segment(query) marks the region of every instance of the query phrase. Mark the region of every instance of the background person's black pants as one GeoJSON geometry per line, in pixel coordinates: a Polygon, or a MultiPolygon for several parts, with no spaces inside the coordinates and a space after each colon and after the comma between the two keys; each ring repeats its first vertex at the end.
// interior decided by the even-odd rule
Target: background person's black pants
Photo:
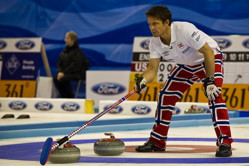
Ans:
{"type": "Polygon", "coordinates": [[[62,76],[60,80],[61,81],[57,80],[57,74],[54,78],[53,76],[53,81],[57,88],[61,96],[61,98],[72,98],[76,97],[74,95],[70,81],[75,81],[79,80],[79,76],[75,74],[69,74],[62,76]]]}

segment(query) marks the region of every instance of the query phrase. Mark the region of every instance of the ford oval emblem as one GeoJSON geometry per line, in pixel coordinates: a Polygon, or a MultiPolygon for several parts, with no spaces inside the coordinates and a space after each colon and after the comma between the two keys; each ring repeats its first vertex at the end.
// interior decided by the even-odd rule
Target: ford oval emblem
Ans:
{"type": "Polygon", "coordinates": [[[180,108],[179,108],[175,106],[173,111],[173,115],[181,114],[179,113],[181,112],[180,108]]]}
{"type": "Polygon", "coordinates": [[[9,104],[9,108],[13,109],[14,110],[22,110],[26,108],[27,106],[27,104],[21,101],[14,101],[9,104]]]}
{"type": "Polygon", "coordinates": [[[206,113],[211,113],[210,109],[208,107],[198,106],[195,108],[199,108],[203,110],[205,114],[206,113]]]}
{"type": "Polygon", "coordinates": [[[217,43],[221,49],[224,49],[229,47],[232,43],[230,40],[223,38],[214,38],[214,39],[217,43]]]}
{"type": "Polygon", "coordinates": [[[15,47],[21,50],[28,50],[32,49],[35,45],[35,43],[33,41],[29,40],[20,40],[22,41],[18,41],[15,46],[17,46],[15,47]]]}
{"type": "Polygon", "coordinates": [[[243,44],[246,48],[249,48],[249,39],[248,39],[244,41],[243,44]]]}
{"type": "MultiPolygon", "coordinates": [[[[114,114],[118,114],[122,112],[123,110],[124,109],[120,106],[116,106],[116,107],[112,109],[107,113],[114,114]]],[[[107,110],[110,105],[108,105],[104,107],[104,110],[107,110]]]]}
{"type": "Polygon", "coordinates": [[[70,102],[65,102],[67,103],[63,103],[61,106],[62,109],[66,111],[78,111],[76,110],[80,109],[80,105],[76,104],[78,103],[70,102]]]}
{"type": "Polygon", "coordinates": [[[98,94],[105,95],[114,95],[119,94],[125,91],[126,89],[125,87],[119,84],[115,83],[101,83],[99,84],[98,84],[92,87],[92,91],[98,94]]]}
{"type": "Polygon", "coordinates": [[[137,105],[133,107],[132,108],[132,112],[136,114],[149,114],[151,111],[150,107],[143,105],[137,105]]]}
{"type": "Polygon", "coordinates": [[[0,50],[5,48],[7,45],[7,43],[5,41],[1,40],[0,41],[0,50]]]}
{"type": "Polygon", "coordinates": [[[47,111],[52,109],[53,107],[53,105],[51,103],[47,102],[39,102],[35,104],[35,108],[42,111],[47,111]]]}
{"type": "Polygon", "coordinates": [[[140,45],[142,48],[149,50],[149,47],[150,39],[145,39],[147,40],[142,41],[140,45]]]}

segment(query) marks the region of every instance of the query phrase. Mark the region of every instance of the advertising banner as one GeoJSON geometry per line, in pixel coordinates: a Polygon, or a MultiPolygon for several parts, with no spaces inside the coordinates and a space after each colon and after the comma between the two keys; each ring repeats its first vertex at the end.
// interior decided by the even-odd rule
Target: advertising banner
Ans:
{"type": "MultiPolygon", "coordinates": [[[[35,112],[54,113],[87,113],[87,111],[85,111],[85,106],[86,100],[84,99],[55,99],[35,98],[17,98],[14,97],[10,98],[0,98],[0,111],[16,113],[15,112],[21,113],[22,112],[35,112]]],[[[90,112],[93,113],[93,112],[94,111],[90,112]]]]}
{"type": "MultiPolygon", "coordinates": [[[[225,59],[224,68],[224,81],[222,88],[223,98],[227,104],[227,108],[231,110],[249,110],[249,105],[245,102],[249,100],[249,36],[211,36],[218,44],[224,52],[225,59]]],[[[149,51],[149,47],[150,37],[134,37],[133,54],[133,58],[131,68],[130,83],[129,90],[132,90],[136,81],[148,67],[150,57],[149,51]]],[[[166,80],[168,75],[176,63],[172,62],[167,62],[161,58],[157,75],[153,82],[147,85],[147,91],[139,95],[134,95],[127,100],[150,101],[157,101],[158,93],[163,86],[166,80]]],[[[180,102],[208,102],[208,101],[204,94],[202,85],[199,80],[186,92],[185,92],[180,102]]]]}
{"type": "MultiPolygon", "coordinates": [[[[149,101],[125,101],[119,105],[108,112],[108,114],[128,115],[141,116],[155,116],[155,111],[157,107],[157,102],[149,101]]],[[[186,111],[189,110],[198,113],[210,113],[210,111],[207,103],[186,102],[185,102],[180,102],[176,104],[173,111],[173,115],[180,115],[188,113],[190,111],[186,111]]],[[[106,109],[116,101],[106,100],[100,100],[99,107],[99,109],[105,110],[106,109]]]]}
{"type": "Polygon", "coordinates": [[[4,80],[36,80],[38,71],[39,55],[39,53],[4,53],[3,60],[2,72],[1,79],[4,80]]]}
{"type": "Polygon", "coordinates": [[[100,100],[118,100],[128,94],[129,84],[130,71],[87,71],[86,84],[86,99],[90,100],[94,100],[95,104],[95,106],[98,106],[100,100]]]}
{"type": "Polygon", "coordinates": [[[32,81],[14,80],[1,80],[0,83],[0,96],[3,97],[34,97],[36,93],[36,81],[30,80],[32,81]]]}
{"type": "MultiPolygon", "coordinates": [[[[223,99],[226,103],[227,107],[227,109],[232,110],[249,110],[249,99],[249,84],[223,84],[222,89],[222,95],[223,99]]],[[[185,92],[179,102],[204,102],[208,103],[208,100],[204,94],[203,89],[203,85],[200,83],[196,83],[192,85],[192,86],[189,90],[185,92]]],[[[145,101],[157,101],[158,99],[158,94],[161,88],[163,87],[164,83],[151,83],[147,85],[147,88],[145,92],[140,94],[131,96],[128,100],[145,101]]],[[[130,86],[129,91],[133,90],[133,87],[135,83],[130,83],[130,86]]]]}
{"type": "Polygon", "coordinates": [[[38,71],[39,60],[41,45],[41,38],[13,38],[15,39],[7,38],[0,38],[0,43],[2,43],[2,46],[0,46],[0,52],[1,52],[3,56],[2,69],[1,80],[36,80],[38,71]]]}
{"type": "Polygon", "coordinates": [[[38,73],[38,69],[39,61],[41,46],[41,38],[0,38],[0,51],[2,59],[1,78],[0,83],[1,87],[0,92],[0,97],[35,97],[36,87],[36,81],[38,73]]]}

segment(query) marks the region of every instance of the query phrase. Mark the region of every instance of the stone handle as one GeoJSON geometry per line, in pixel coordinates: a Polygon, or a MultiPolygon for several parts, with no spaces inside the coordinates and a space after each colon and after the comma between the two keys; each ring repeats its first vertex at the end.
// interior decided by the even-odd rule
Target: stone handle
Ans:
{"type": "Polygon", "coordinates": [[[106,135],[110,135],[110,138],[113,138],[114,137],[113,133],[107,133],[108,132],[104,133],[106,135]]]}

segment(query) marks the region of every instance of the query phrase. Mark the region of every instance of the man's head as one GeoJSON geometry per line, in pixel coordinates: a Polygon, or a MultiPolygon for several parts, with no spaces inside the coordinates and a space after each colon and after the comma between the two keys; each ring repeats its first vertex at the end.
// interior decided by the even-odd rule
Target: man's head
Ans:
{"type": "Polygon", "coordinates": [[[78,38],[76,33],[72,31],[71,31],[67,33],[66,32],[65,41],[65,42],[67,46],[71,46],[75,44],[77,42],[78,38]]]}
{"type": "Polygon", "coordinates": [[[156,19],[161,20],[163,24],[168,20],[169,20],[169,22],[168,26],[172,25],[171,24],[172,19],[172,15],[168,8],[166,6],[162,5],[158,6],[154,6],[149,9],[145,14],[147,18],[150,17],[154,17],[156,19]]]}
{"type": "Polygon", "coordinates": [[[162,5],[163,6],[154,6],[149,9],[145,14],[148,20],[148,22],[151,32],[152,33],[154,37],[164,36],[169,31],[170,31],[171,20],[172,16],[171,13],[167,7],[162,5]]]}

